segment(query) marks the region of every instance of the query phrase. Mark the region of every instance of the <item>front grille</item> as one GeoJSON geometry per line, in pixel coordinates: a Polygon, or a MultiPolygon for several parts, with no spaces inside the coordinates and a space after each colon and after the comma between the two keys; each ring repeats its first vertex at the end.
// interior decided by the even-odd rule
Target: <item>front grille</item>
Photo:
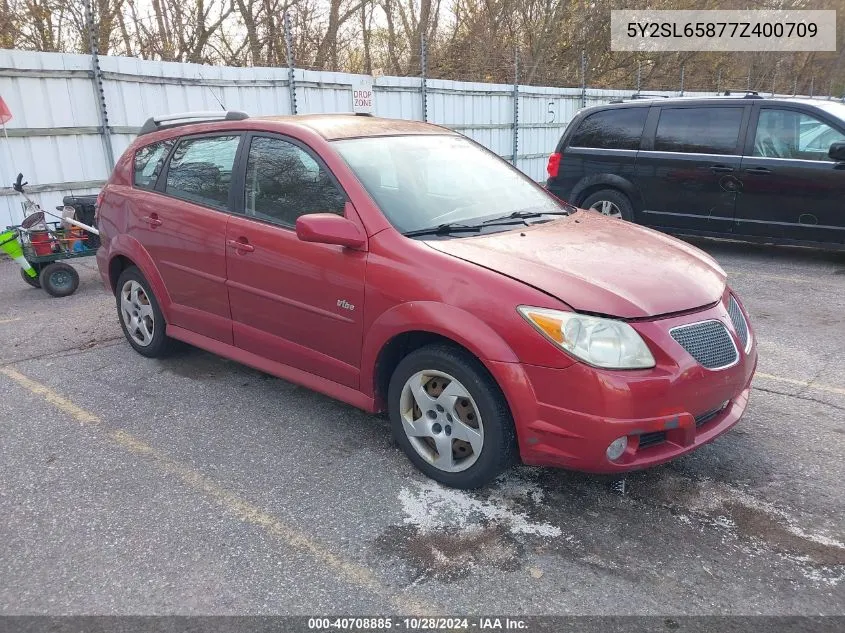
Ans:
{"type": "Polygon", "coordinates": [[[724,324],[719,321],[711,320],[673,328],[670,332],[671,336],[701,365],[709,369],[719,369],[727,367],[735,363],[738,359],[738,352],[734,343],[724,324]]]}
{"type": "Polygon", "coordinates": [[[742,344],[744,349],[748,348],[749,333],[747,323],[743,314],[735,298],[731,294],[728,306],[728,312],[738,337],[742,344]]]}
{"type": "Polygon", "coordinates": [[[639,444],[638,448],[640,449],[659,444],[665,441],[666,437],[666,433],[662,430],[657,432],[646,433],[639,435],[639,444]]]}

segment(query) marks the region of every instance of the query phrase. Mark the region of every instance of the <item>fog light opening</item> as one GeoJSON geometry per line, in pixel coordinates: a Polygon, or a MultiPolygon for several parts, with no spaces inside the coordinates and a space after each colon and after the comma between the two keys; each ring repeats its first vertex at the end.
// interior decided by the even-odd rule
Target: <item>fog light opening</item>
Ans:
{"type": "Polygon", "coordinates": [[[628,443],[627,436],[622,436],[611,442],[606,451],[607,458],[611,461],[615,461],[619,459],[625,451],[628,443]]]}

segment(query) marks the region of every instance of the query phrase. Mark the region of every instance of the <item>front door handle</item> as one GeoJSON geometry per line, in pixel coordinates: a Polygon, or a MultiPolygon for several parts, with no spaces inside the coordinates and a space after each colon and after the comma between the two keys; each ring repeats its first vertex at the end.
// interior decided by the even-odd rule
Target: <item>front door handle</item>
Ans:
{"type": "Polygon", "coordinates": [[[235,240],[233,239],[227,240],[227,245],[239,251],[248,252],[254,252],[255,247],[247,242],[245,238],[241,238],[240,240],[235,240]]]}
{"type": "Polygon", "coordinates": [[[710,167],[710,168],[713,173],[730,173],[734,171],[734,168],[728,166],[722,165],[714,165],[710,167]]]}
{"type": "Polygon", "coordinates": [[[140,219],[149,225],[153,228],[157,227],[162,225],[162,221],[158,218],[156,214],[149,216],[144,216],[140,219]]]}
{"type": "Polygon", "coordinates": [[[768,175],[773,172],[768,168],[762,167],[755,167],[753,168],[749,168],[745,169],[745,172],[752,175],[768,175]]]}

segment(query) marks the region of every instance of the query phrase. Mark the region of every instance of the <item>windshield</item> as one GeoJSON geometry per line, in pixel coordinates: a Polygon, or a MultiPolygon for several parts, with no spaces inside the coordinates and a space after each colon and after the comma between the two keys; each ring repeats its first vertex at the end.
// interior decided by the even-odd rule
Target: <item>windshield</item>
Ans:
{"type": "Polygon", "coordinates": [[[403,233],[433,227],[447,223],[475,224],[487,219],[517,212],[560,213],[561,207],[557,201],[504,161],[465,138],[451,135],[410,135],[406,136],[360,138],[335,141],[334,146],[396,229],[403,233]]]}

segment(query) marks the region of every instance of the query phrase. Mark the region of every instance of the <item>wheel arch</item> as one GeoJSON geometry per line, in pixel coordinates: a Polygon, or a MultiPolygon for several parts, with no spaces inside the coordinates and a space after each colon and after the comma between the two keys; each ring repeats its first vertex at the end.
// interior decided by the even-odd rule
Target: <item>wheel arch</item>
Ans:
{"type": "Polygon", "coordinates": [[[167,321],[169,321],[171,301],[169,294],[158,270],[148,252],[135,240],[125,235],[121,235],[112,239],[109,245],[110,251],[108,262],[108,273],[110,286],[114,295],[117,291],[116,285],[121,273],[127,268],[134,266],[138,268],[149,284],[167,321]]]}
{"type": "Polygon", "coordinates": [[[502,338],[488,325],[475,316],[457,307],[431,302],[416,302],[398,306],[383,314],[372,326],[365,337],[362,353],[361,390],[373,397],[376,410],[384,410],[388,382],[400,360],[416,349],[434,343],[444,343],[463,350],[473,356],[493,375],[486,361],[518,362],[517,356],[502,338]]]}
{"type": "Polygon", "coordinates": [[[642,207],[642,201],[638,190],[632,182],[621,176],[614,174],[599,174],[601,175],[583,178],[573,189],[571,196],[573,204],[579,206],[592,194],[603,189],[614,189],[625,195],[630,201],[635,212],[638,212],[642,207]]]}

